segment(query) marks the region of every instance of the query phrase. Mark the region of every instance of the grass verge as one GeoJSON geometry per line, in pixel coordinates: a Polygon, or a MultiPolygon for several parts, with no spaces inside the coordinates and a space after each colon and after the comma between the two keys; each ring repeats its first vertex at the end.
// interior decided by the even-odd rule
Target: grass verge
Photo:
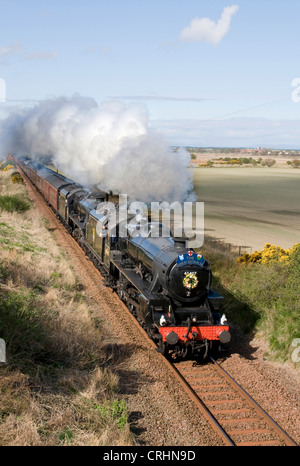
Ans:
{"type": "Polygon", "coordinates": [[[268,357],[282,362],[289,361],[297,367],[300,365],[298,361],[293,361],[292,354],[295,348],[292,344],[300,337],[300,247],[295,247],[288,260],[282,261],[277,258],[266,263],[237,263],[236,258],[229,254],[212,248],[208,246],[203,253],[213,262],[214,284],[217,290],[224,295],[224,311],[232,323],[237,324],[246,333],[257,333],[268,343],[268,357]]]}
{"type": "Polygon", "coordinates": [[[0,368],[0,445],[32,445],[86,445],[105,446],[134,445],[129,426],[126,405],[119,397],[119,381],[117,375],[107,367],[105,350],[101,344],[102,337],[101,328],[93,317],[93,304],[87,303],[84,291],[67,257],[57,245],[52,233],[28,200],[24,185],[13,184],[9,171],[0,172],[0,197],[16,197],[30,207],[25,209],[0,210],[0,338],[5,339],[8,365],[0,368]]]}
{"type": "Polygon", "coordinates": [[[8,212],[19,212],[17,213],[25,212],[30,209],[30,204],[17,196],[10,196],[6,195],[4,196],[0,196],[0,210],[4,210],[8,212]]]}

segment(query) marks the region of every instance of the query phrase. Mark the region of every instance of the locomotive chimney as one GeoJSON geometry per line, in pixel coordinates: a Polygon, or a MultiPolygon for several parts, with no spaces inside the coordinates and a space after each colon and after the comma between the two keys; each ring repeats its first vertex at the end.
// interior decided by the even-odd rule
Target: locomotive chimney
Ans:
{"type": "Polygon", "coordinates": [[[174,244],[174,245],[177,249],[178,248],[182,249],[187,247],[186,241],[187,243],[187,238],[181,237],[175,237],[173,238],[174,244]]]}

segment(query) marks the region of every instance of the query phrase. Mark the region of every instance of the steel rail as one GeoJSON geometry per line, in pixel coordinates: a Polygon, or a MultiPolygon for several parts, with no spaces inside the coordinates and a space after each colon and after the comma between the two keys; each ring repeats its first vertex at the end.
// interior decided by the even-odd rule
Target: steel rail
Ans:
{"type": "Polygon", "coordinates": [[[223,428],[209,409],[201,399],[185,378],[177,368],[169,361],[165,357],[161,355],[164,359],[166,364],[169,368],[175,375],[183,387],[185,391],[200,411],[205,417],[214,431],[216,433],[220,436],[226,446],[235,446],[235,443],[233,441],[223,428]]]}
{"type": "Polygon", "coordinates": [[[244,390],[228,373],[225,369],[223,369],[210,355],[210,360],[213,362],[214,366],[219,373],[235,388],[246,401],[249,405],[253,407],[258,414],[261,415],[265,422],[278,434],[279,438],[283,440],[287,446],[298,446],[298,444],[285,432],[267,412],[253,399],[251,395],[244,390]]]}

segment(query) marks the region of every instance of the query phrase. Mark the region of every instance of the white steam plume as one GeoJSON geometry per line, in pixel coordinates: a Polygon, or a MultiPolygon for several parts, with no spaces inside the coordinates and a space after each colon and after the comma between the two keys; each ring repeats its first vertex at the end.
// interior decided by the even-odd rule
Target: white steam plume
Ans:
{"type": "Polygon", "coordinates": [[[174,153],[169,150],[167,143],[159,133],[149,127],[148,115],[144,106],[137,104],[128,106],[118,101],[105,102],[99,107],[94,99],[76,96],[69,99],[64,97],[53,100],[46,100],[33,107],[11,115],[1,125],[2,151],[11,152],[16,155],[28,155],[32,158],[39,161],[51,158],[56,167],[69,177],[83,184],[97,185],[103,190],[126,194],[131,198],[147,202],[152,200],[181,201],[187,198],[192,189],[192,183],[187,169],[190,159],[189,154],[183,150],[174,153]]]}

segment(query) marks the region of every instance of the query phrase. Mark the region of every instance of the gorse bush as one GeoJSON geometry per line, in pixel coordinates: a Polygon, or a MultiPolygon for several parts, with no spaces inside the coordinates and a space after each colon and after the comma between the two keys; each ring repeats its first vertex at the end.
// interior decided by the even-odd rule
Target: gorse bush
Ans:
{"type": "Polygon", "coordinates": [[[16,171],[11,174],[11,179],[13,183],[23,183],[23,179],[20,173],[16,171]]]}
{"type": "Polygon", "coordinates": [[[5,161],[0,164],[0,170],[5,171],[7,171],[16,167],[15,163],[12,161],[5,161]]]}
{"type": "Polygon", "coordinates": [[[293,342],[300,337],[300,245],[299,243],[288,249],[284,249],[279,246],[267,244],[263,250],[241,256],[238,260],[233,256],[221,250],[216,250],[208,246],[202,253],[208,257],[212,262],[214,288],[224,296],[223,310],[232,325],[238,325],[242,331],[251,335],[258,333],[268,345],[270,357],[292,362],[293,342]]]}
{"type": "Polygon", "coordinates": [[[9,164],[4,167],[6,168],[3,168],[3,171],[8,171],[13,168],[14,168],[14,165],[11,165],[9,164]]]}
{"type": "Polygon", "coordinates": [[[246,253],[241,256],[237,259],[237,262],[242,263],[260,263],[265,264],[277,262],[286,262],[293,258],[295,253],[297,249],[300,249],[300,243],[298,243],[291,248],[286,250],[278,246],[272,245],[269,243],[267,243],[262,251],[256,251],[251,254],[246,253]]]}
{"type": "Polygon", "coordinates": [[[267,337],[269,344],[275,355],[279,356],[281,359],[286,360],[290,357],[292,341],[300,336],[300,245],[299,243],[286,250],[278,246],[267,244],[263,250],[239,259],[238,275],[235,278],[235,285],[257,311],[259,315],[257,328],[263,331],[263,334],[267,337]]]}

